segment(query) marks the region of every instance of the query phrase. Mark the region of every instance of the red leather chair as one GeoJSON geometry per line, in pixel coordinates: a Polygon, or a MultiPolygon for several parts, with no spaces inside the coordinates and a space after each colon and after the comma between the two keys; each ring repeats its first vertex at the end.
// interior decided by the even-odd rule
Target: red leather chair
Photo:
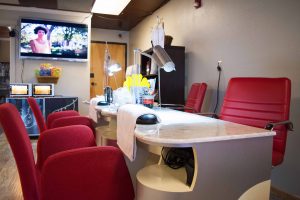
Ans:
{"type": "Polygon", "coordinates": [[[52,113],[48,115],[47,120],[47,124],[46,124],[42,113],[35,99],[31,97],[27,98],[27,100],[34,115],[38,125],[40,133],[44,132],[45,130],[53,128],[58,127],[73,125],[84,125],[89,126],[95,135],[95,129],[93,125],[92,119],[88,118],[89,117],[80,116],[78,112],[76,111],[71,110],[52,113]]]}
{"type": "Polygon", "coordinates": [[[32,147],[29,138],[22,120],[17,110],[12,104],[7,103],[0,106],[0,121],[14,155],[19,173],[24,200],[40,200],[67,199],[78,200],[87,199],[92,200],[96,199],[123,200],[134,200],[134,195],[133,188],[129,173],[123,156],[121,151],[114,147],[96,147],[95,140],[91,129],[86,126],[78,125],[55,128],[45,131],[40,135],[37,146],[37,162],[35,165],[32,147]]]}
{"type": "Polygon", "coordinates": [[[268,123],[272,122],[271,126],[277,123],[280,125],[274,128],[276,134],[274,137],[273,144],[272,165],[275,166],[283,162],[286,144],[287,135],[287,131],[293,125],[289,121],[289,115],[291,92],[291,81],[286,78],[232,78],[229,82],[227,90],[224,99],[219,118],[223,120],[261,128],[265,128],[268,123]]]}
{"type": "Polygon", "coordinates": [[[184,109],[185,112],[200,113],[204,99],[207,87],[207,84],[205,83],[194,83],[192,85],[188,95],[187,100],[185,104],[184,109]]]}
{"type": "Polygon", "coordinates": [[[178,110],[183,110],[186,112],[196,113],[200,113],[204,99],[207,87],[207,84],[205,83],[193,83],[189,92],[188,95],[185,105],[175,104],[162,104],[162,107],[166,107],[178,110]]]}

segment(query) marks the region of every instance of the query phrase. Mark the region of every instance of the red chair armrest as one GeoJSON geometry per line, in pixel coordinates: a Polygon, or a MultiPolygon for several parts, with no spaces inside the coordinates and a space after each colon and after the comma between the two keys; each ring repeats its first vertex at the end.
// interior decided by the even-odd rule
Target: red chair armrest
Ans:
{"type": "Polygon", "coordinates": [[[62,199],[70,199],[74,200],[83,199],[129,200],[134,200],[134,195],[133,186],[131,180],[122,152],[118,149],[111,146],[104,147],[95,147],[72,150],[67,151],[55,154],[48,158],[43,168],[41,178],[41,195],[43,200],[62,199]]]}
{"type": "Polygon", "coordinates": [[[185,111],[189,110],[187,111],[192,111],[193,113],[196,112],[194,108],[179,104],[162,104],[161,107],[168,108],[176,110],[181,110],[179,111],[183,110],[185,111]]]}
{"type": "Polygon", "coordinates": [[[48,128],[50,128],[50,129],[54,128],[67,126],[74,125],[83,125],[87,126],[92,130],[94,135],[95,135],[95,132],[94,123],[92,119],[88,117],[82,116],[66,116],[68,117],[63,117],[56,119],[52,122],[52,126],[48,128]]]}
{"type": "Polygon", "coordinates": [[[213,113],[193,113],[196,114],[204,116],[208,116],[212,118],[218,119],[219,117],[217,114],[213,113]]]}
{"type": "Polygon", "coordinates": [[[274,122],[269,122],[265,127],[265,129],[269,130],[273,130],[276,126],[282,125],[286,126],[287,130],[291,131],[295,130],[293,128],[293,123],[291,121],[287,120],[288,121],[274,122]]]}
{"type": "Polygon", "coordinates": [[[52,125],[53,121],[57,119],[62,117],[73,116],[79,116],[79,113],[77,111],[71,110],[65,110],[67,111],[62,111],[58,112],[50,113],[47,118],[47,126],[49,129],[52,125]]]}
{"type": "Polygon", "coordinates": [[[161,107],[172,107],[170,108],[175,107],[184,107],[184,105],[180,104],[161,104],[161,107]]]}
{"type": "Polygon", "coordinates": [[[73,125],[75,126],[70,126],[51,129],[45,131],[40,135],[37,146],[37,166],[40,170],[42,168],[43,164],[48,157],[56,153],[67,150],[78,148],[96,146],[95,139],[91,129],[86,126],[82,125],[73,125]]]}

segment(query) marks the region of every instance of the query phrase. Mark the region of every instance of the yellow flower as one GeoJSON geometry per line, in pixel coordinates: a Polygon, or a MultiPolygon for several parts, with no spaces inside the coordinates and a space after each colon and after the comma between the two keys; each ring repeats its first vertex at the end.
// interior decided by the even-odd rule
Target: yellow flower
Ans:
{"type": "Polygon", "coordinates": [[[149,89],[150,85],[146,77],[142,78],[144,77],[140,74],[134,74],[130,76],[127,76],[125,82],[123,83],[123,87],[127,87],[130,91],[130,87],[148,87],[149,89]]]}

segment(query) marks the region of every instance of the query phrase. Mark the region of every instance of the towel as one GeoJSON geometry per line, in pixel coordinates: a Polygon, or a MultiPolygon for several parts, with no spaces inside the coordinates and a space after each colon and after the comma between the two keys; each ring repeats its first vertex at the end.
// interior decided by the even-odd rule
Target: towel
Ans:
{"type": "Polygon", "coordinates": [[[120,107],[119,107],[117,115],[117,143],[119,147],[123,152],[129,159],[130,161],[134,161],[136,156],[136,141],[134,133],[136,124],[136,119],[140,116],[144,114],[155,114],[155,111],[141,105],[137,104],[127,104],[120,107]]]}
{"type": "Polygon", "coordinates": [[[98,102],[100,101],[104,101],[104,96],[98,96],[96,97],[95,97],[90,100],[89,111],[89,116],[96,124],[98,121],[96,108],[95,110],[95,106],[96,107],[98,102]]]}

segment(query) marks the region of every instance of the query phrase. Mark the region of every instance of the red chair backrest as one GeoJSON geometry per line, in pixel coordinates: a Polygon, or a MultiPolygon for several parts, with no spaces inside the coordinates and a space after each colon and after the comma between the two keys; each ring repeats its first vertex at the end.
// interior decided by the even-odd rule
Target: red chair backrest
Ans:
{"type": "MultiPolygon", "coordinates": [[[[263,128],[269,122],[275,122],[284,121],[289,119],[289,115],[291,92],[291,81],[287,78],[256,78],[232,78],[229,82],[220,114],[220,119],[247,125],[263,128]]],[[[283,162],[285,150],[287,133],[287,129],[284,125],[279,127],[275,128],[276,134],[273,141],[273,148],[272,165],[275,166],[283,162]]]]}
{"type": "Polygon", "coordinates": [[[46,125],[48,129],[51,129],[53,125],[53,123],[56,119],[64,117],[73,116],[80,116],[78,112],[74,110],[64,110],[66,111],[54,112],[53,112],[47,116],[47,120],[46,120],[47,125],[46,125]]]}
{"type": "Polygon", "coordinates": [[[92,147],[88,148],[71,150],[56,154],[49,157],[44,165],[41,182],[42,183],[41,192],[43,200],[64,199],[80,200],[84,199],[93,200],[134,200],[134,192],[131,180],[122,152],[117,148],[109,146],[104,146],[102,147],[92,147]]]}
{"type": "Polygon", "coordinates": [[[35,117],[40,133],[41,133],[46,130],[47,130],[47,128],[44,117],[43,116],[42,112],[39,107],[38,103],[36,101],[33,97],[29,97],[28,99],[27,97],[27,101],[35,117]]]}
{"type": "Polygon", "coordinates": [[[205,95],[207,87],[207,84],[205,83],[195,83],[193,84],[192,85],[188,95],[186,102],[185,107],[190,108],[194,109],[193,110],[189,109],[185,109],[185,112],[201,113],[201,109],[205,95]]]}
{"type": "Polygon", "coordinates": [[[5,103],[0,106],[0,121],[13,153],[17,166],[21,182],[22,189],[24,200],[39,200],[38,190],[38,186],[37,175],[31,143],[25,127],[23,122],[18,111],[15,106],[9,103],[5,103]]]}

